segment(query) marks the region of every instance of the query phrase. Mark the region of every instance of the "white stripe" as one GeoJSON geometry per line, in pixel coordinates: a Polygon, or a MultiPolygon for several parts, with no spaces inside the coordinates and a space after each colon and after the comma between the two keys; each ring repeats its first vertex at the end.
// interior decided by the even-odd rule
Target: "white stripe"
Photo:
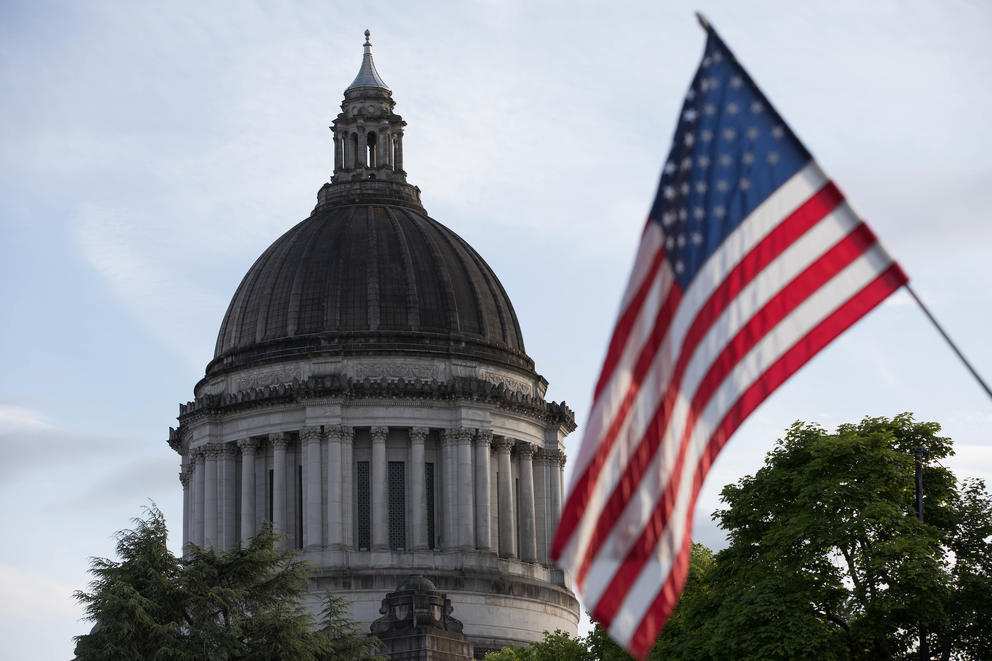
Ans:
{"type": "MultiPolygon", "coordinates": [[[[675,344],[679,346],[690,322],[718,285],[746,254],[785,218],[827,183],[826,176],[815,163],[811,161],[760,204],[726,239],[707,261],[697,275],[690,289],[697,292],[694,298],[684,297],[670,331],[677,340],[675,344]]],[[[587,422],[579,455],[573,469],[573,475],[582,475],[595,452],[586,451],[586,446],[591,443],[596,447],[616,413],[615,408],[628,388],[630,374],[618,370],[614,372],[616,378],[606,384],[600,396],[594,403],[587,422]]]]}
{"type": "MultiPolygon", "coordinates": [[[[692,321],[713,292],[746,254],[784,219],[822,187],[828,180],[816,164],[811,162],[759,205],[739,227],[734,230],[704,265],[681,301],[667,335],[639,390],[624,425],[641,430],[650,421],[668,384],[672,368],[685,335],[692,321]]],[[[590,500],[560,557],[560,564],[574,571],[587,546],[603,504],[612,492],[640,436],[621,433],[607,457],[590,500]]],[[[580,460],[573,472],[571,487],[585,470],[599,445],[630,385],[633,373],[628,369],[614,371],[615,378],[606,385],[589,416],[580,449],[580,460]]],[[[631,352],[632,366],[643,345],[636,345],[636,352],[631,352]]]]}
{"type": "MultiPolygon", "coordinates": [[[[669,293],[674,282],[674,274],[669,263],[665,261],[661,265],[658,272],[644,300],[639,313],[632,325],[620,359],[617,361],[610,384],[623,383],[629,385],[633,375],[633,368],[641,349],[648,339],[654,326],[658,310],[664,302],[669,293]]],[[[589,464],[599,444],[582,442],[576,464],[584,466],[589,464]]],[[[598,401],[602,401],[606,397],[615,399],[623,397],[627,388],[606,386],[598,401]]],[[[575,481],[581,473],[573,469],[570,480],[569,493],[573,489],[575,481]]],[[[614,409],[619,406],[620,401],[614,401],[608,406],[614,409]]]]}
{"type": "Polygon", "coordinates": [[[628,306],[631,300],[645,278],[656,255],[663,247],[663,234],[659,222],[650,222],[644,230],[628,283],[621,300],[619,318],[628,306]]]}
{"type": "Polygon", "coordinates": [[[767,369],[811,330],[886,269],[892,261],[876,243],[865,253],[808,298],[756,345],[721,384],[707,404],[691,437],[677,499],[670,522],[655,548],[654,555],[644,567],[625,598],[609,630],[610,635],[622,644],[627,644],[667,578],[688,528],[686,524],[692,492],[692,481],[700,458],[717,426],[743,393],[764,374],[767,369]]]}
{"type": "MultiPolygon", "coordinates": [[[[679,384],[679,395],[659,448],[633,496],[616,522],[615,526],[603,544],[594,563],[596,571],[591,570],[583,586],[586,601],[596,602],[640,533],[647,514],[653,511],[670,476],[684,431],[688,409],[702,380],[715,360],[735,336],[769,300],[838,241],[844,238],[859,222],[847,206],[842,204],[789,246],[741,290],[714,322],[696,349],[679,384]]],[[[624,441],[634,444],[640,441],[647,427],[646,421],[641,425],[631,425],[625,432],[624,441]]],[[[611,484],[619,483],[619,475],[611,478],[611,484]]]]}

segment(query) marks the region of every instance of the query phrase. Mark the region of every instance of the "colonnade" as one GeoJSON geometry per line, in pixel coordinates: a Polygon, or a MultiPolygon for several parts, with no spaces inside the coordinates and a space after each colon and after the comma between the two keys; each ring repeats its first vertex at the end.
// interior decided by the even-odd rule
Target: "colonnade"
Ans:
{"type": "Polygon", "coordinates": [[[288,546],[374,551],[480,550],[528,562],[547,562],[548,543],[561,509],[564,453],[504,436],[494,436],[491,430],[463,428],[432,430],[424,427],[389,428],[382,425],[362,428],[361,443],[356,443],[356,430],[346,426],[329,426],[274,433],[225,443],[209,442],[189,449],[180,476],[184,489],[184,541],[230,549],[257,531],[263,520],[269,520],[288,546]],[[401,451],[397,449],[397,435],[405,436],[401,451]],[[356,460],[357,449],[367,461],[356,460]],[[387,442],[393,440],[387,458],[387,442]]]}

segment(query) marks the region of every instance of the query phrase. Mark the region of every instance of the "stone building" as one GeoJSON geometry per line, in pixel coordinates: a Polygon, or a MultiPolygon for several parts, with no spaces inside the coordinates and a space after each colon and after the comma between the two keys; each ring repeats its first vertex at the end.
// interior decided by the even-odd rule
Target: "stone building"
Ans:
{"type": "Polygon", "coordinates": [[[422,574],[448,596],[477,655],[506,644],[540,639],[543,630],[577,632],[578,605],[561,570],[548,562],[548,547],[563,496],[563,438],[575,428],[573,413],[564,405],[544,400],[547,383],[535,370],[510,301],[495,274],[475,250],[448,228],[426,215],[418,188],[407,183],[403,164],[404,120],[394,112],[395,100],[374,66],[367,31],[363,61],[333,123],[334,173],[319,190],[314,212],[275,241],[254,263],[236,291],[219,330],[214,357],[194,391],[195,400],[180,406],[179,427],[170,431],[170,445],[182,456],[181,477],[184,493],[184,541],[230,549],[267,519],[313,567],[314,602],[328,588],[351,599],[354,617],[366,627],[379,616],[380,601],[409,575],[422,574]]]}

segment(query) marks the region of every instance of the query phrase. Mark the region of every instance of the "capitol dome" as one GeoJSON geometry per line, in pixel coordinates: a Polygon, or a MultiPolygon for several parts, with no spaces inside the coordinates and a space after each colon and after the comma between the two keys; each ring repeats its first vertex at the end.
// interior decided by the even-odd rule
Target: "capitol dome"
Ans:
{"type": "Polygon", "coordinates": [[[400,197],[371,199],[360,191],[357,199],[333,199],[318,206],[311,215],[274,242],[252,266],[233,297],[218,334],[215,357],[207,369],[208,376],[252,363],[323,352],[343,354],[444,355],[476,358],[529,371],[534,363],[526,356],[519,325],[509,298],[492,270],[472,247],[443,225],[427,216],[420,204],[400,197]]]}
{"type": "Polygon", "coordinates": [[[367,31],[362,64],[332,123],[334,171],[319,189],[313,214],[280,236],[254,263],[235,292],[218,333],[215,353],[189,402],[180,405],[179,426],[170,430],[169,445],[182,456],[180,476],[184,497],[183,543],[234,549],[267,521],[311,568],[309,604],[316,612],[327,589],[348,599],[352,616],[365,630],[378,618],[383,597],[412,580],[445,592],[478,659],[493,649],[540,640],[544,631],[577,632],[579,609],[565,573],[550,562],[548,550],[563,498],[564,438],[575,429],[574,414],[565,404],[545,400],[547,384],[525,352],[522,333],[508,295],[482,256],[452,231],[426,214],[418,188],[408,183],[403,166],[404,120],[394,112],[395,100],[374,66],[367,31]]]}

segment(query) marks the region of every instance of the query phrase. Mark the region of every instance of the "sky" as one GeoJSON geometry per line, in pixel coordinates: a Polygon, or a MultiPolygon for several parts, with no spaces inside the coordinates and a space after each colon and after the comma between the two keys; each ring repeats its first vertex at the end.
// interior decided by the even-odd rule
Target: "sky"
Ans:
{"type": "MultiPolygon", "coordinates": [[[[309,214],[334,162],[329,125],[361,61],[362,31],[371,29],[375,61],[406,122],[404,164],[429,213],[471,243],[497,273],[516,308],[528,352],[550,384],[548,399],[568,401],[582,425],[634,251],[704,39],[692,11],[702,10],[790,125],[911,277],[913,286],[986,378],[992,378],[992,223],[985,217],[992,204],[992,62],[986,45],[992,10],[983,2],[619,2],[603,3],[494,0],[410,3],[47,2],[0,2],[0,503],[0,634],[7,659],[64,659],[72,657],[72,636],[89,630],[71,593],[86,586],[89,557],[114,555],[114,536],[152,500],[166,514],[176,552],[181,538],[180,458],[166,445],[168,430],[210,360],[221,319],[243,273],[273,240],[309,214]]],[[[724,539],[709,515],[719,507],[719,489],[760,467],[764,455],[795,419],[835,425],[912,410],[918,419],[939,421],[958,451],[947,463],[960,476],[992,477],[992,404],[905,293],[899,292],[838,339],[767,400],[738,431],[712,469],[697,507],[694,538],[716,548],[724,539]]],[[[567,450],[575,455],[581,430],[568,438],[567,450]]]]}

